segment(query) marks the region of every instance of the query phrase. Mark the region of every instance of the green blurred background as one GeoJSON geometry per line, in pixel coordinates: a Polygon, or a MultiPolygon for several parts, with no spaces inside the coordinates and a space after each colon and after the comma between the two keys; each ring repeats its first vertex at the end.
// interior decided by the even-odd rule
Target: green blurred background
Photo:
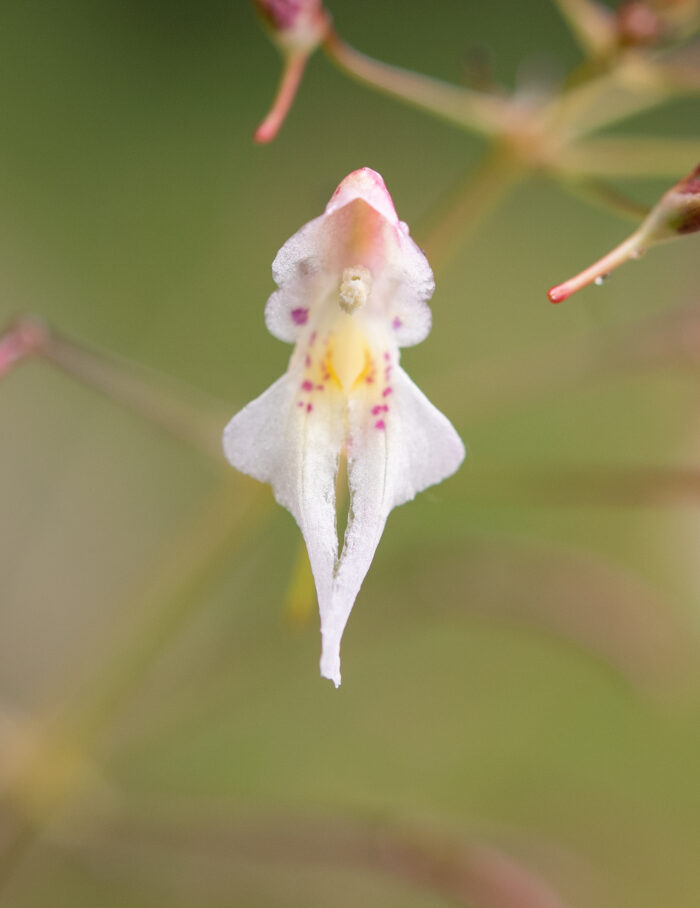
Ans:
{"type": "MultiPolygon", "coordinates": [[[[0,385],[2,540],[0,548],[0,780],[28,762],[39,721],[87,700],[116,653],[136,651],[118,707],[97,698],[95,735],[81,782],[22,847],[0,896],[6,906],[407,906],[450,905],[449,898],[337,856],[286,851],[275,823],[357,824],[486,843],[523,862],[579,908],[693,908],[700,901],[700,738],[697,645],[700,523],[692,487],[668,503],[621,505],[612,482],[580,492],[572,471],[694,467],[700,455],[697,383],[679,370],[588,369],[572,381],[569,366],[614,338],[632,337],[640,321],[698,301],[698,244],[694,238],[663,248],[559,308],[547,303],[545,291],[622,240],[630,225],[537,178],[517,188],[437,274],[433,333],[402,359],[413,379],[458,428],[470,452],[460,474],[393,513],[345,634],[340,691],[318,678],[318,617],[291,621],[284,606],[299,547],[298,529],[271,496],[130,412],[40,362],[22,366],[0,385]],[[221,530],[246,495],[259,502],[238,532],[221,530]],[[257,853],[244,831],[264,819],[257,853]],[[218,555],[206,564],[210,533],[218,555]],[[222,830],[213,848],[208,823],[222,830]]],[[[273,256],[288,236],[317,214],[343,175],[364,164],[382,172],[399,211],[416,236],[484,150],[479,140],[348,81],[320,55],[313,59],[290,119],[270,147],[254,147],[250,135],[269,105],[279,73],[279,58],[243,0],[86,2],[5,4],[0,17],[0,306],[4,319],[19,311],[36,312],[72,338],[174,377],[224,402],[220,423],[282,373],[291,350],[266,333],[263,318],[273,256]]],[[[566,73],[580,54],[553,5],[543,0],[432,0],[333,0],[334,21],[348,42],[381,59],[458,82],[470,47],[489,47],[496,77],[511,86],[538,65],[566,73]]],[[[699,102],[685,100],[626,124],[628,131],[697,136],[699,102]]],[[[21,810],[4,805],[0,843],[11,841],[21,810]]],[[[666,184],[637,181],[628,191],[650,203],[666,184]]],[[[40,760],[48,778],[59,761],[50,749],[40,760]]]]}

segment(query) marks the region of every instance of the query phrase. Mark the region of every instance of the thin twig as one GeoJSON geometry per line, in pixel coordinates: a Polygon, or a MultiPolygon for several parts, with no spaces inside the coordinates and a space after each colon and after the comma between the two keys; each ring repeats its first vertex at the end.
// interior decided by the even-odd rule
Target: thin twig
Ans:
{"type": "Polygon", "coordinates": [[[181,382],[138,364],[72,340],[34,316],[23,316],[12,321],[0,335],[0,377],[27,360],[41,359],[83,384],[136,413],[177,439],[203,452],[210,458],[223,464],[221,430],[233,407],[225,402],[207,395],[181,382]]]}
{"type": "Polygon", "coordinates": [[[90,756],[99,740],[116,722],[146,679],[154,664],[190,623],[207,599],[206,594],[230,567],[232,552],[265,512],[267,499],[260,496],[257,485],[238,482],[218,486],[195,519],[189,518],[184,529],[166,547],[160,564],[138,597],[129,597],[129,610],[133,612],[135,601],[143,603],[136,613],[145,615],[126,643],[120,636],[109,654],[100,658],[93,677],[46,726],[44,733],[29,762],[0,798],[0,811],[16,816],[15,832],[0,857],[0,894],[13,877],[27,851],[57,811],[74,796],[85,782],[90,756]],[[37,803],[33,778],[42,776],[47,761],[51,762],[54,754],[64,752],[76,755],[72,765],[75,771],[58,776],[55,785],[45,790],[43,803],[37,803]],[[31,809],[24,811],[25,793],[34,798],[31,809]]]}
{"type": "Polygon", "coordinates": [[[143,846],[178,854],[184,859],[205,855],[211,858],[223,858],[227,867],[232,858],[271,864],[288,864],[345,869],[351,868],[383,875],[446,899],[456,905],[483,908],[562,908],[566,905],[546,881],[512,857],[494,847],[431,830],[396,829],[385,823],[305,816],[261,816],[248,821],[196,820],[176,823],[143,816],[131,820],[126,816],[98,819],[81,833],[77,830],[73,833],[72,849],[95,861],[111,858],[117,853],[128,860],[130,850],[137,858],[143,846]]]}
{"type": "Polygon", "coordinates": [[[342,40],[332,28],[323,45],[330,59],[349,75],[357,80],[391,96],[478,134],[491,136],[500,132],[513,114],[513,105],[505,99],[452,84],[378,61],[356,50],[342,40]]]}
{"type": "Polygon", "coordinates": [[[496,149],[485,156],[478,165],[468,172],[457,187],[453,187],[437,207],[428,220],[417,232],[416,236],[434,270],[438,271],[444,267],[469,238],[473,235],[484,220],[523,176],[525,172],[521,165],[505,150],[496,149]]]}

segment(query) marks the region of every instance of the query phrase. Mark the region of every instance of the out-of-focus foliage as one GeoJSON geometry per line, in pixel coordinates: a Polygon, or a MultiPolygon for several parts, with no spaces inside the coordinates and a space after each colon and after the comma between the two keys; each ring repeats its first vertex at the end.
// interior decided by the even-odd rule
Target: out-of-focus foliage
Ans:
{"type": "MultiPolygon", "coordinates": [[[[430,398],[452,419],[468,445],[468,460],[455,478],[393,514],[345,636],[345,682],[338,694],[317,678],[317,618],[291,623],[284,611],[297,557],[297,529],[266,491],[164,433],[141,414],[121,407],[40,360],[13,371],[0,384],[2,539],[0,554],[0,903],[19,908],[191,905],[445,906],[466,898],[485,905],[529,905],[522,893],[586,908],[694,908],[700,886],[698,608],[698,258],[696,237],[665,247],[559,310],[548,305],[542,290],[616,244],[628,226],[537,177],[515,188],[437,272],[433,333],[403,360],[430,398]],[[505,894],[492,886],[510,874],[523,886],[505,894]]],[[[247,4],[218,0],[187,4],[27,0],[3,10],[0,32],[0,264],[2,315],[30,310],[86,344],[167,374],[225,403],[220,422],[282,372],[289,350],[266,333],[262,317],[274,252],[300,224],[317,214],[342,175],[365,164],[383,173],[401,215],[423,240],[482,153],[481,141],[348,81],[319,54],[311,60],[294,111],[274,145],[256,148],[249,138],[275,88],[278,60],[247,4]]],[[[331,11],[343,38],[372,56],[454,82],[487,47],[496,80],[512,85],[531,71],[568,73],[581,54],[554,5],[531,0],[484,3],[336,0],[331,11]]],[[[626,122],[616,132],[697,138],[699,100],[690,96],[626,122]]],[[[634,179],[618,185],[642,205],[651,205],[672,182],[634,179]]],[[[201,399],[172,387],[202,415],[201,399]]]]}

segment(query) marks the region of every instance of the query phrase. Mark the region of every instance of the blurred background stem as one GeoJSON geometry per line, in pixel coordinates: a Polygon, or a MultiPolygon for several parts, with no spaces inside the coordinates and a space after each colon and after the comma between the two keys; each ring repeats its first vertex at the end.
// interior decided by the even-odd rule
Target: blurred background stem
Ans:
{"type": "Polygon", "coordinates": [[[184,632],[208,600],[207,595],[231,566],[242,542],[251,536],[267,509],[269,499],[258,485],[238,478],[219,483],[196,515],[190,517],[164,548],[160,560],[150,573],[143,589],[128,597],[129,611],[145,615],[126,641],[119,635],[112,651],[102,655],[92,677],[52,716],[36,725],[34,745],[0,788],[0,812],[14,816],[14,827],[0,857],[0,891],[10,881],[29,847],[54,815],[91,777],[90,761],[102,737],[115,724],[147,678],[153,666],[173,642],[184,632]]]}
{"type": "Polygon", "coordinates": [[[526,171],[508,149],[498,147],[487,152],[478,164],[467,172],[458,185],[452,188],[444,197],[425,224],[417,231],[416,240],[424,250],[433,269],[437,272],[445,267],[513,188],[524,176],[526,171]]]}
{"type": "Polygon", "coordinates": [[[76,342],[35,316],[25,315],[11,321],[0,337],[0,379],[12,369],[33,358],[42,359],[82,384],[135,413],[180,441],[199,450],[222,465],[221,430],[233,409],[232,405],[216,399],[185,383],[104,351],[76,342]]]}

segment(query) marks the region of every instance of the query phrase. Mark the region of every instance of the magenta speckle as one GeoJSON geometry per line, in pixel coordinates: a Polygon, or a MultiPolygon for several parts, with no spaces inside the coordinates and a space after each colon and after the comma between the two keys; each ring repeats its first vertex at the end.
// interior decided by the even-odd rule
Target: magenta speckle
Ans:
{"type": "Polygon", "coordinates": [[[303,407],[304,405],[302,401],[299,401],[297,404],[298,407],[303,407]]]}
{"type": "Polygon", "coordinates": [[[390,359],[390,354],[387,352],[385,352],[383,356],[384,359],[387,363],[390,359]]]}
{"type": "Polygon", "coordinates": [[[305,365],[307,368],[311,367],[312,363],[311,357],[308,354],[305,358],[305,365]]]}
{"type": "Polygon", "coordinates": [[[373,415],[377,415],[381,413],[385,413],[389,411],[389,407],[386,405],[376,405],[372,408],[371,412],[373,415]]]}
{"type": "Polygon", "coordinates": [[[386,397],[393,393],[393,389],[390,387],[386,387],[382,393],[382,397],[386,397]]]}
{"type": "Polygon", "coordinates": [[[397,317],[395,317],[392,322],[392,329],[397,330],[402,327],[402,320],[397,317]]]}
{"type": "Polygon", "coordinates": [[[312,391],[314,386],[312,382],[308,380],[304,380],[300,388],[304,391],[312,391]]]}
{"type": "Polygon", "coordinates": [[[293,322],[297,325],[303,325],[307,323],[308,319],[308,315],[309,309],[301,307],[291,310],[290,314],[293,322]]]}
{"type": "Polygon", "coordinates": [[[312,411],[313,409],[313,407],[311,403],[308,403],[306,407],[306,412],[308,413],[312,411]]]}
{"type": "Polygon", "coordinates": [[[375,421],[375,425],[374,427],[379,430],[384,430],[386,427],[385,421],[382,419],[375,421]]]}

